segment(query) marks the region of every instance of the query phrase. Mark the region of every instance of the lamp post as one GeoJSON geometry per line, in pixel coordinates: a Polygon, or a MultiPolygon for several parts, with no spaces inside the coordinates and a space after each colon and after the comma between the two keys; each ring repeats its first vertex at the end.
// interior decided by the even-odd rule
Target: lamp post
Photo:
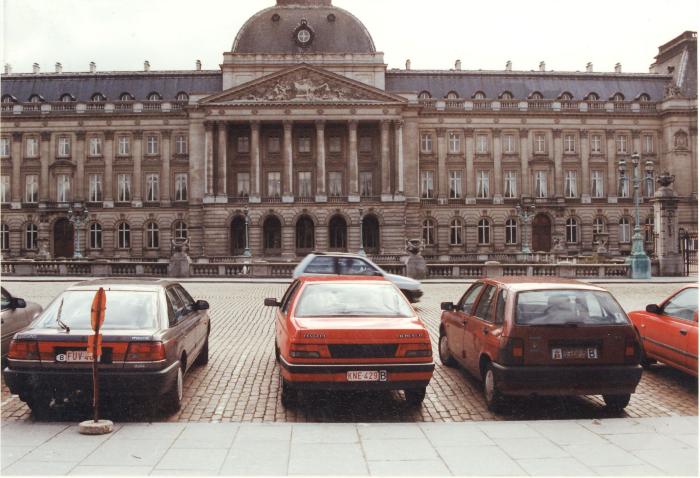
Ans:
{"type": "Polygon", "coordinates": [[[247,207],[244,209],[245,229],[245,248],[243,254],[244,257],[251,257],[252,255],[249,245],[249,211],[247,207]]]}
{"type": "Polygon", "coordinates": [[[82,259],[84,258],[80,250],[80,237],[82,226],[88,221],[89,213],[86,207],[82,207],[79,209],[74,211],[72,207],[68,211],[68,220],[74,225],[74,250],[73,259],[82,259]]]}
{"type": "MultiPolygon", "coordinates": [[[[631,266],[631,279],[647,279],[651,278],[651,262],[644,249],[644,239],[641,231],[640,216],[640,190],[643,180],[641,177],[639,169],[640,163],[640,155],[636,152],[631,155],[632,174],[630,178],[627,172],[627,163],[625,159],[620,159],[618,163],[620,176],[621,185],[628,180],[632,185],[634,190],[635,224],[634,233],[632,237],[632,249],[630,255],[625,262],[631,266]]],[[[645,170],[653,169],[653,162],[647,160],[645,170]]]]}
{"type": "Polygon", "coordinates": [[[363,216],[363,209],[359,209],[360,221],[360,248],[358,252],[358,254],[362,256],[366,256],[366,254],[364,248],[363,226],[364,219],[363,216]]]}
{"type": "Polygon", "coordinates": [[[519,203],[516,207],[516,213],[521,222],[523,226],[522,241],[521,254],[532,254],[529,246],[527,232],[527,228],[535,214],[536,209],[534,204],[527,206],[521,206],[519,203]]]}

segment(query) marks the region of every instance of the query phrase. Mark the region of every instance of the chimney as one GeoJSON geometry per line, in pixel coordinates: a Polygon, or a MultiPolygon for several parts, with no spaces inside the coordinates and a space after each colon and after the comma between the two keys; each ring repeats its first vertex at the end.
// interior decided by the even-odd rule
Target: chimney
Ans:
{"type": "Polygon", "coordinates": [[[11,64],[7,63],[6,63],[4,67],[4,73],[7,74],[11,74],[12,72],[12,68],[11,64]]]}
{"type": "Polygon", "coordinates": [[[40,73],[40,67],[38,63],[33,63],[32,70],[34,74],[36,74],[40,73]]]}
{"type": "Polygon", "coordinates": [[[60,62],[56,62],[55,67],[55,73],[59,73],[59,74],[63,72],[63,68],[61,63],[60,62]]]}
{"type": "Polygon", "coordinates": [[[617,62],[619,63],[616,63],[614,69],[615,73],[620,73],[622,72],[621,67],[621,63],[617,62]]]}
{"type": "Polygon", "coordinates": [[[150,70],[150,63],[147,59],[145,62],[144,60],[144,70],[145,72],[149,72],[150,70]]]}
{"type": "Polygon", "coordinates": [[[462,68],[461,60],[457,59],[455,63],[455,70],[461,70],[462,68]]]}
{"type": "Polygon", "coordinates": [[[411,70],[411,60],[409,59],[407,59],[405,65],[405,69],[407,70],[411,70]]]}
{"type": "Polygon", "coordinates": [[[196,60],[196,69],[197,71],[201,71],[202,69],[202,62],[200,60],[196,60]]]}
{"type": "Polygon", "coordinates": [[[89,69],[90,73],[96,73],[96,64],[94,61],[89,63],[89,69]]]}
{"type": "Polygon", "coordinates": [[[591,73],[593,72],[593,66],[592,62],[588,62],[586,65],[586,72],[591,73]]]}
{"type": "Polygon", "coordinates": [[[539,71],[544,72],[546,67],[545,62],[543,61],[541,61],[539,65],[539,71]]]}
{"type": "Polygon", "coordinates": [[[509,59],[506,63],[506,71],[512,71],[512,63],[509,59]]]}

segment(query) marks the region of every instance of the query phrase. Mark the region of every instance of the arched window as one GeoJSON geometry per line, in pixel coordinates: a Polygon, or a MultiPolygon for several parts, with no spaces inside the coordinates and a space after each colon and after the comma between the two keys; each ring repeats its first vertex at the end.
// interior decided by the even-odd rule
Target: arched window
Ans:
{"type": "Polygon", "coordinates": [[[29,102],[34,103],[39,103],[43,101],[43,100],[41,97],[41,96],[34,94],[35,95],[31,95],[29,99],[29,102]]]}
{"type": "Polygon", "coordinates": [[[573,100],[573,96],[571,93],[567,92],[563,92],[560,96],[559,100],[568,101],[573,100]]]}
{"type": "Polygon", "coordinates": [[[93,94],[91,98],[91,101],[96,102],[104,102],[106,99],[106,97],[102,94],[98,92],[98,93],[93,94]]]}
{"type": "Polygon", "coordinates": [[[179,92],[176,96],[176,100],[185,102],[189,100],[189,95],[185,92],[179,92]]]}
{"type": "Polygon", "coordinates": [[[132,101],[134,98],[130,93],[126,92],[124,92],[119,96],[120,101],[132,101]]]}
{"type": "Polygon", "coordinates": [[[435,222],[431,219],[425,219],[422,224],[422,238],[425,246],[434,246],[436,243],[436,233],[435,222]]]}
{"type": "Polygon", "coordinates": [[[2,103],[5,104],[11,104],[16,102],[15,98],[10,95],[3,95],[2,98],[2,103]]]}
{"type": "Polygon", "coordinates": [[[481,91],[477,91],[473,96],[473,99],[480,100],[486,99],[486,97],[485,93],[481,91]]]}
{"type": "Polygon", "coordinates": [[[363,218],[362,225],[362,233],[363,247],[366,252],[374,254],[379,253],[380,247],[380,229],[379,222],[376,216],[369,214],[363,218]]]}
{"type": "Polygon", "coordinates": [[[126,249],[130,248],[130,227],[127,223],[123,222],[118,225],[117,230],[117,247],[120,249],[126,249]]]}
{"type": "Polygon", "coordinates": [[[32,250],[37,249],[38,233],[38,225],[30,223],[25,226],[25,248],[28,250],[32,250]]]}
{"type": "Polygon", "coordinates": [[[619,222],[619,243],[629,243],[631,240],[631,220],[627,217],[622,217],[619,222]]]}
{"type": "Polygon", "coordinates": [[[161,99],[161,95],[157,92],[152,92],[147,96],[147,100],[150,101],[160,101],[161,99]]]}
{"type": "Polygon", "coordinates": [[[505,100],[509,100],[513,99],[513,96],[511,92],[509,91],[505,91],[501,93],[500,98],[501,99],[505,100]]]}
{"type": "Polygon", "coordinates": [[[301,216],[296,223],[296,246],[297,250],[306,251],[312,250],[315,246],[315,226],[312,219],[307,216],[301,216]]]}
{"type": "Polygon", "coordinates": [[[427,91],[423,91],[419,94],[418,98],[422,100],[432,98],[431,94],[427,91]]]}
{"type": "Polygon", "coordinates": [[[566,228],[565,226],[566,234],[566,243],[578,243],[578,222],[576,218],[568,218],[566,222],[566,228]]]}
{"type": "Polygon", "coordinates": [[[517,220],[511,218],[506,221],[505,226],[506,244],[511,245],[517,244],[517,220]]]}
{"type": "Polygon", "coordinates": [[[266,254],[273,254],[281,252],[281,224],[278,218],[274,216],[270,216],[264,221],[263,228],[263,247],[266,254]]]}
{"type": "Polygon", "coordinates": [[[594,218],[593,225],[593,232],[594,234],[598,234],[605,233],[606,231],[606,222],[605,218],[601,216],[598,216],[594,218]]]}
{"type": "Polygon", "coordinates": [[[543,99],[543,95],[539,91],[535,91],[534,93],[533,91],[529,97],[529,99],[534,100],[539,100],[543,99]]]}
{"type": "Polygon", "coordinates": [[[187,225],[183,220],[179,220],[174,223],[174,235],[175,239],[186,239],[188,236],[188,230],[187,225]]]}
{"type": "Polygon", "coordinates": [[[450,223],[450,245],[457,246],[463,244],[463,224],[460,218],[453,218],[450,223]]]}
{"type": "Polygon", "coordinates": [[[586,101],[598,101],[600,98],[599,94],[598,94],[594,92],[590,92],[585,98],[586,101]]]}
{"type": "Polygon", "coordinates": [[[483,245],[490,244],[490,231],[491,227],[488,219],[481,219],[478,223],[477,228],[478,244],[483,245]]]}
{"type": "Polygon", "coordinates": [[[617,102],[624,101],[625,99],[624,95],[622,93],[618,92],[619,93],[615,93],[612,97],[611,100],[617,102]]]}
{"type": "Polygon", "coordinates": [[[9,226],[3,222],[0,226],[0,250],[10,250],[10,235],[9,226]]]}
{"type": "Polygon", "coordinates": [[[641,102],[648,102],[651,100],[650,95],[649,95],[645,93],[641,93],[643,94],[639,95],[638,100],[641,102]]]}
{"type": "Polygon", "coordinates": [[[341,250],[343,251],[347,249],[347,224],[344,218],[339,215],[335,215],[329,222],[329,247],[333,250],[341,250]]]}
{"type": "Polygon", "coordinates": [[[67,93],[61,96],[60,99],[61,102],[70,102],[75,101],[72,95],[67,93]]]}
{"type": "Polygon", "coordinates": [[[446,98],[449,99],[457,99],[459,98],[459,94],[458,93],[454,91],[450,91],[447,95],[446,98]]]}
{"type": "Polygon", "coordinates": [[[159,226],[154,222],[148,222],[146,229],[146,247],[150,249],[155,249],[159,248],[159,226]]]}
{"type": "Polygon", "coordinates": [[[102,236],[103,231],[102,226],[98,223],[95,222],[90,225],[89,234],[89,249],[102,249],[103,245],[102,236]]]}
{"type": "Polygon", "coordinates": [[[646,218],[644,226],[644,238],[645,242],[649,243],[653,243],[655,234],[654,216],[652,214],[646,218]]]}
{"type": "Polygon", "coordinates": [[[246,232],[245,217],[239,215],[234,218],[231,223],[230,239],[231,241],[231,252],[233,256],[242,255],[246,247],[246,232]]]}

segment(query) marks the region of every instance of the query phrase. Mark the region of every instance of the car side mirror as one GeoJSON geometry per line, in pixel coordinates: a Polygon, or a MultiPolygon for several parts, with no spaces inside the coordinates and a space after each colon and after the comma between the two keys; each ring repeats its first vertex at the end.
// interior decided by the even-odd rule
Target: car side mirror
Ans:
{"type": "Polygon", "coordinates": [[[646,312],[658,314],[662,313],[661,312],[661,308],[656,304],[650,304],[646,306],[646,312]]]}
{"type": "Polygon", "coordinates": [[[9,306],[13,309],[17,309],[26,308],[26,302],[24,299],[20,298],[12,298],[11,301],[11,306],[9,306]]]}
{"type": "Polygon", "coordinates": [[[266,298],[264,301],[264,305],[270,307],[280,307],[281,305],[281,303],[275,298],[266,298]]]}
{"type": "Polygon", "coordinates": [[[210,307],[208,302],[204,300],[198,300],[195,302],[194,309],[197,310],[208,310],[210,307]]]}
{"type": "Polygon", "coordinates": [[[440,308],[441,306],[441,310],[446,311],[454,311],[455,309],[455,304],[452,302],[442,302],[440,308]]]}

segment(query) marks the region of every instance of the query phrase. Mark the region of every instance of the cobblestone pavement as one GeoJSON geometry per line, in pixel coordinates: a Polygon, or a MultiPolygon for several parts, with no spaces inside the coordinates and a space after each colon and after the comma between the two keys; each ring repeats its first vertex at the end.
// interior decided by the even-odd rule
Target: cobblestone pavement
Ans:
{"type": "MultiPolygon", "coordinates": [[[[121,421],[222,422],[352,422],[508,420],[603,418],[615,416],[606,411],[600,396],[524,399],[514,401],[505,415],[494,415],[486,409],[479,382],[464,372],[437,364],[423,407],[414,410],[406,406],[400,392],[364,393],[315,393],[307,395],[298,408],[287,411],[280,403],[279,376],[273,353],[273,309],[262,307],[264,297],[281,297],[287,285],[271,283],[215,283],[189,282],[184,285],[195,298],[208,300],[211,305],[212,328],[209,365],[192,369],[186,377],[184,402],[180,412],[169,416],[157,413],[150,407],[139,404],[114,404],[107,412],[110,418],[121,421]]],[[[623,416],[644,417],[698,414],[698,380],[664,366],[656,366],[645,373],[623,416]]],[[[417,309],[431,331],[436,351],[440,301],[456,301],[465,289],[465,284],[424,284],[425,296],[417,309]]],[[[607,288],[615,295],[626,310],[642,308],[649,302],[659,301],[677,288],[677,284],[607,284],[607,288]]],[[[71,283],[65,282],[35,283],[6,281],[3,285],[15,295],[45,305],[71,283]]],[[[2,420],[24,420],[32,418],[28,408],[2,386],[2,420]]],[[[89,411],[68,409],[58,411],[49,419],[72,421],[83,419],[89,411]]]]}

